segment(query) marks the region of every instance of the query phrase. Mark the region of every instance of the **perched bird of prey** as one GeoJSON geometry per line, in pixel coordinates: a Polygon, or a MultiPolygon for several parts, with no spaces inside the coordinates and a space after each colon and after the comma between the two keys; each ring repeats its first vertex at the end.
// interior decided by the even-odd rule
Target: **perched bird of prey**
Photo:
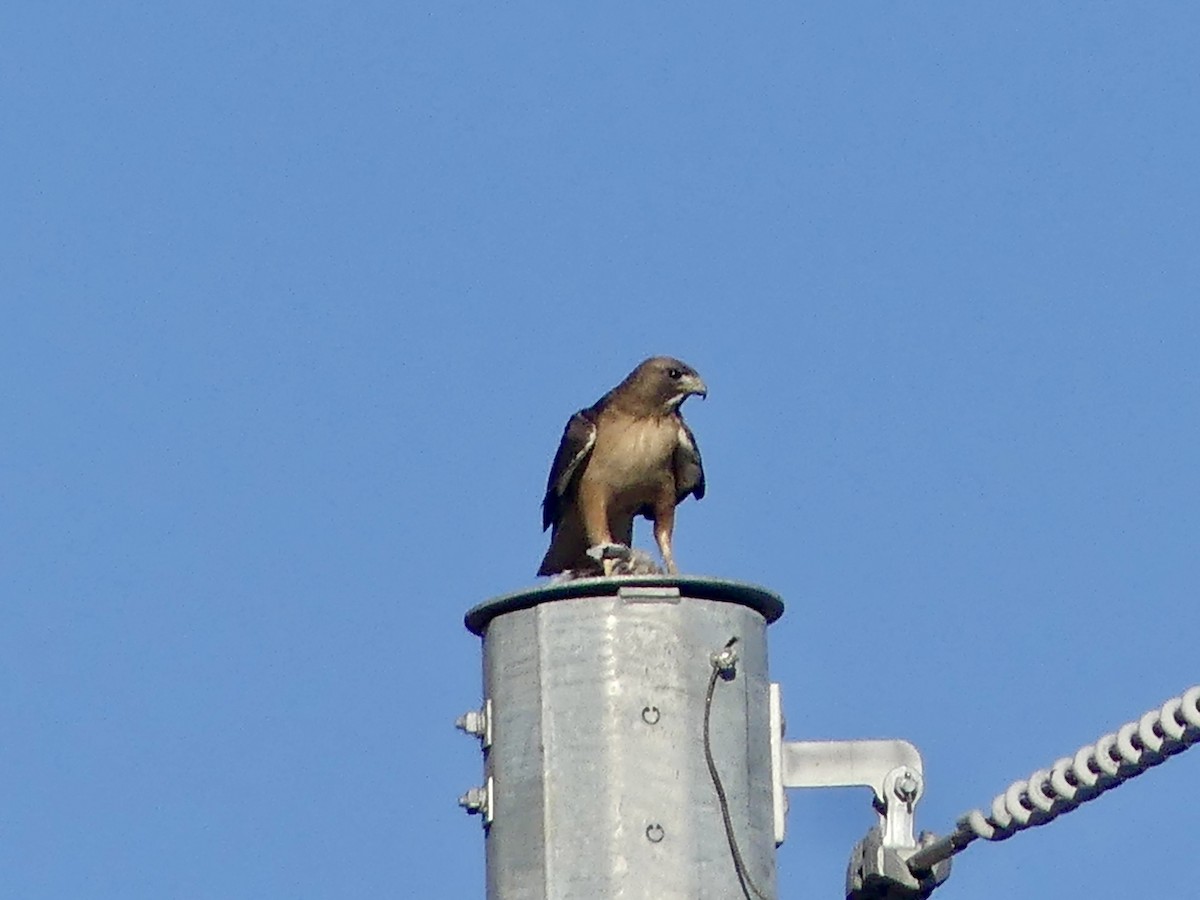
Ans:
{"type": "MultiPolygon", "coordinates": [[[[641,363],[625,379],[592,406],[575,413],[567,423],[550,471],[543,505],[543,529],[553,527],[551,543],[537,574],[550,575],[562,572],[595,573],[598,565],[588,551],[632,544],[633,519],[640,514],[654,522],[654,535],[668,573],[677,573],[671,544],[676,506],[690,494],[701,500],[706,488],[699,448],[679,409],[689,395],[707,396],[707,387],[693,368],[674,358],[656,356],[641,363]]],[[[604,553],[603,572],[612,574],[613,560],[604,553]]]]}

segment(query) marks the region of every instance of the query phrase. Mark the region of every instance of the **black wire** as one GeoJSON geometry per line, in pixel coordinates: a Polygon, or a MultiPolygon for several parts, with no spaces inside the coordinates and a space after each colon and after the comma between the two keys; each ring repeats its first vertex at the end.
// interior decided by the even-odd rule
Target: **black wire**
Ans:
{"type": "MultiPolygon", "coordinates": [[[[754,900],[750,891],[760,900],[771,900],[758,889],[751,878],[737,843],[729,810],[728,799],[716,767],[711,747],[710,730],[711,712],[716,683],[721,673],[721,664],[714,658],[706,695],[703,724],[703,743],[706,762],[718,799],[727,839],[733,860],[740,887],[746,900],[754,900]]],[[[733,637],[726,645],[727,650],[738,639],[733,637]]]]}

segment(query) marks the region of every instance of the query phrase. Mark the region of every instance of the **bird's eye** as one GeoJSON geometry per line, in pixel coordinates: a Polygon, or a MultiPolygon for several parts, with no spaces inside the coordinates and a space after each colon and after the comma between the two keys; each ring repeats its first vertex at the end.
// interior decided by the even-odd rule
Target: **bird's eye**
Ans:
{"type": "Polygon", "coordinates": [[[680,369],[676,368],[670,368],[668,372],[669,377],[673,379],[678,379],[682,377],[682,373],[680,369]]]}

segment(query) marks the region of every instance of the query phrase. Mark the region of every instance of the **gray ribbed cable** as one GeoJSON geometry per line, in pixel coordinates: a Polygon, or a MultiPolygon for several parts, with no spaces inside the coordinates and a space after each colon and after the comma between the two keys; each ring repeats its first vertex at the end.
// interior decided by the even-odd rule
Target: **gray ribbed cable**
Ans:
{"type": "Polygon", "coordinates": [[[1044,824],[1158,764],[1200,741],[1200,686],[1195,686],[1132,722],[1080,749],[1074,756],[1061,758],[1048,769],[1040,769],[994,798],[989,816],[976,809],[959,818],[956,830],[924,847],[907,860],[913,874],[928,872],[933,865],[956,854],[978,838],[994,841],[1004,840],[1021,830],[1044,824]]]}

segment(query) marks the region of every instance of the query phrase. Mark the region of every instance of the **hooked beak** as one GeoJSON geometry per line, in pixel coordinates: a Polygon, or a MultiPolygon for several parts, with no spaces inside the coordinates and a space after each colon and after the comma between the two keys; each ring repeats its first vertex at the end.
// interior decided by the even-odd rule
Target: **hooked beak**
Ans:
{"type": "Polygon", "coordinates": [[[689,395],[697,395],[706,400],[708,390],[704,381],[697,376],[688,378],[687,391],[689,395]]]}

